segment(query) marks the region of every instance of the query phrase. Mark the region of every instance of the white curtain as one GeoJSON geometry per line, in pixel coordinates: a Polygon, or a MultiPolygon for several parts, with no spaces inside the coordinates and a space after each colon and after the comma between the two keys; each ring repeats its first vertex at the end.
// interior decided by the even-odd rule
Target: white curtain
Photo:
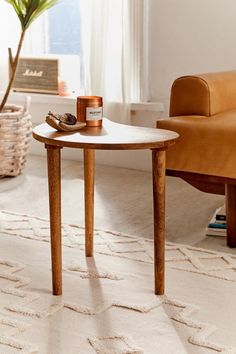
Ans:
{"type": "Polygon", "coordinates": [[[44,13],[34,22],[31,25],[27,30],[22,50],[22,54],[35,56],[35,57],[45,55],[48,51],[48,42],[47,44],[48,38],[47,34],[48,32],[48,27],[47,29],[48,22],[47,17],[47,13],[44,13]]]}
{"type": "Polygon", "coordinates": [[[140,69],[142,45],[142,16],[143,0],[80,0],[81,8],[82,53],[84,74],[84,87],[86,95],[99,95],[103,97],[104,103],[104,115],[110,119],[118,122],[129,123],[130,109],[130,102],[140,100],[140,69]]]}

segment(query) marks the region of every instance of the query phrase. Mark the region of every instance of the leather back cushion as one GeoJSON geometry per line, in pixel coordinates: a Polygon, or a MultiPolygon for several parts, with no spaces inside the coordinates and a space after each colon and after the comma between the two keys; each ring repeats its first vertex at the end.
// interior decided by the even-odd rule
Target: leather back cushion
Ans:
{"type": "Polygon", "coordinates": [[[211,116],[228,110],[236,109],[236,71],[228,71],[226,72],[211,73],[205,74],[188,76],[184,76],[177,79],[174,82],[171,89],[170,110],[170,116],[190,115],[211,116]]]}

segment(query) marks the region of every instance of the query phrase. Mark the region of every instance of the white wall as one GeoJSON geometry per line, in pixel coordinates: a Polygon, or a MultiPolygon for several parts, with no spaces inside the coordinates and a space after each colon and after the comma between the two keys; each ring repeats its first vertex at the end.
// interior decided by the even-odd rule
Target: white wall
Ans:
{"type": "Polygon", "coordinates": [[[149,55],[150,85],[150,95],[152,99],[164,102],[167,109],[169,102],[170,87],[174,79],[182,75],[200,73],[219,71],[236,70],[236,0],[148,0],[150,17],[149,28],[149,45],[150,51],[149,55]]]}

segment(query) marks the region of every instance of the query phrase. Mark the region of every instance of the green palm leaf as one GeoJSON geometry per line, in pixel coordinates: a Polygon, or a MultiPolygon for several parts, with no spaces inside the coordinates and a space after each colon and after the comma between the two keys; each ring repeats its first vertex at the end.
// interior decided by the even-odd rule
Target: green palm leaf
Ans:
{"type": "Polygon", "coordinates": [[[12,5],[20,21],[23,32],[24,31],[29,27],[31,23],[45,11],[56,4],[59,0],[4,0],[7,2],[12,5]]]}

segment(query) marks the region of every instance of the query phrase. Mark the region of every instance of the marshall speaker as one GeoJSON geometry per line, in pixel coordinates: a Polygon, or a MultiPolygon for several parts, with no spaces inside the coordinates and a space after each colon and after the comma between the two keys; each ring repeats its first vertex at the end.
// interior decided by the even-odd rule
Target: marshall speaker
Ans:
{"type": "MultiPolygon", "coordinates": [[[[27,92],[43,93],[58,94],[58,59],[52,59],[30,58],[20,58],[19,61],[15,78],[12,87],[14,91],[27,92]]],[[[11,70],[10,65],[9,66],[9,70],[11,70]]]]}

